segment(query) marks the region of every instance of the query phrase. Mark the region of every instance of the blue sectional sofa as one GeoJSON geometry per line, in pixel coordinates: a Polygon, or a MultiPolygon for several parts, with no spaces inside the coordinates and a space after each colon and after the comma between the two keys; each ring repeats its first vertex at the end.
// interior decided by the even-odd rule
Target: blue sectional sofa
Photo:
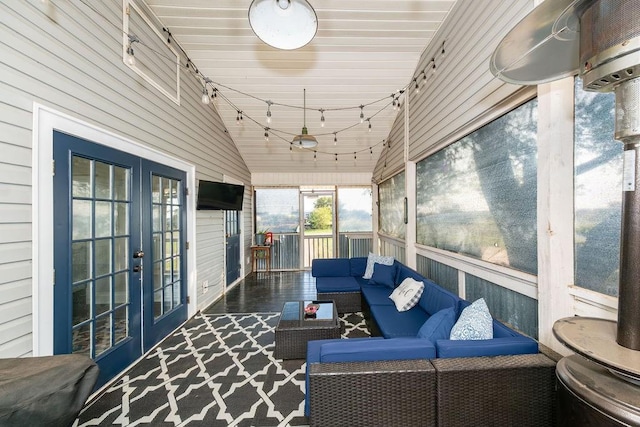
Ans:
{"type": "Polygon", "coordinates": [[[474,425],[498,425],[496,409],[506,414],[508,422],[503,425],[553,425],[555,421],[555,360],[540,352],[536,341],[493,319],[493,338],[476,340],[451,340],[448,335],[452,325],[428,328],[432,334],[425,338],[421,330],[429,318],[436,315],[431,323],[442,318],[444,313],[457,317],[470,303],[397,261],[391,266],[377,267],[372,279],[363,279],[367,257],[346,259],[318,259],[312,261],[312,275],[316,278],[317,298],[335,300],[339,312],[363,311],[374,337],[348,340],[325,340],[309,342],[307,350],[307,390],[306,413],[312,425],[455,425],[459,407],[470,406],[467,397],[475,399],[464,416],[475,416],[474,425]],[[424,282],[424,290],[417,304],[409,310],[400,312],[388,295],[407,277],[424,282]],[[416,419],[413,411],[416,399],[423,409],[416,419]],[[524,402],[533,396],[535,408],[524,402]],[[451,386],[453,380],[462,382],[451,386]]]}

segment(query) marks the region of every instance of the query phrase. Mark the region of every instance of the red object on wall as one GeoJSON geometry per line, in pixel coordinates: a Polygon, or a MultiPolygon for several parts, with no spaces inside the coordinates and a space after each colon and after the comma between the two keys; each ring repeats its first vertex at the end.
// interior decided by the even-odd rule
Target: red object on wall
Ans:
{"type": "Polygon", "coordinates": [[[271,232],[267,232],[265,236],[265,245],[272,245],[273,241],[273,233],[271,232]]]}

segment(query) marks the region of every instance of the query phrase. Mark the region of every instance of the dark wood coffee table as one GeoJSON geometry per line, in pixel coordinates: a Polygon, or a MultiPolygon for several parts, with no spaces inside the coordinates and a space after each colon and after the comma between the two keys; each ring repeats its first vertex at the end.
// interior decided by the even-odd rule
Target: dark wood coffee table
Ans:
{"type": "Polygon", "coordinates": [[[306,301],[285,302],[279,321],[275,329],[275,358],[280,359],[306,359],[307,342],[313,340],[340,338],[340,325],[336,305],[333,301],[306,301]],[[318,304],[319,308],[314,317],[305,316],[304,308],[309,303],[318,304]]]}

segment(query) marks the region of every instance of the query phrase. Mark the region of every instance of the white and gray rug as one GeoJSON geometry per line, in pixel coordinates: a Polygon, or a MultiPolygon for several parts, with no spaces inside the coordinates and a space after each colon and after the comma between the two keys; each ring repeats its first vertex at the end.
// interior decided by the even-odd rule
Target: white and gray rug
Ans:
{"type": "MultiPolygon", "coordinates": [[[[303,412],[304,402],[305,360],[280,360],[274,358],[274,331],[280,313],[250,313],[246,314],[197,315],[158,346],[97,398],[87,404],[74,426],[114,425],[131,426],[145,425],[162,426],[296,426],[308,424],[303,412]]],[[[341,314],[342,336],[346,338],[369,336],[362,313],[341,314]]]]}

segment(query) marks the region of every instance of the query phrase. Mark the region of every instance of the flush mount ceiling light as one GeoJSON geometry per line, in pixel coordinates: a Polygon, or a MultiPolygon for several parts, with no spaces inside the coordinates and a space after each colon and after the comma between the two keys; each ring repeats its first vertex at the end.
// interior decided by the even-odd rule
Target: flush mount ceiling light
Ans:
{"type": "Polygon", "coordinates": [[[316,139],[313,135],[309,135],[306,126],[306,88],[303,91],[304,100],[303,109],[303,127],[301,133],[293,138],[292,144],[300,148],[312,148],[317,147],[318,143],[316,139]]]}
{"type": "Polygon", "coordinates": [[[249,21],[252,29],[259,39],[267,44],[278,49],[289,50],[297,49],[306,45],[313,39],[317,31],[317,16],[312,6],[305,0],[253,0],[249,8],[249,21]]]}

